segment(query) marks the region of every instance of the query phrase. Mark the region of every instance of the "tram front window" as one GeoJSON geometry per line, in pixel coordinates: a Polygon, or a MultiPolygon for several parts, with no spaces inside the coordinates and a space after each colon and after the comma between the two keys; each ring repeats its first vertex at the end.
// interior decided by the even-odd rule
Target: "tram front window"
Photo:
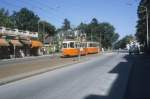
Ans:
{"type": "Polygon", "coordinates": [[[67,43],[63,43],[63,48],[67,48],[67,43]]]}
{"type": "Polygon", "coordinates": [[[74,48],[74,42],[70,42],[70,48],[74,48]]]}

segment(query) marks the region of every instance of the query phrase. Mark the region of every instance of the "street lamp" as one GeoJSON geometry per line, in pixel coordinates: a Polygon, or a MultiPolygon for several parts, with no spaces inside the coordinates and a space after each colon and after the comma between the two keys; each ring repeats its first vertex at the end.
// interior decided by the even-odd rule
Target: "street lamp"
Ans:
{"type": "Polygon", "coordinates": [[[149,48],[149,28],[148,30],[149,26],[149,22],[148,24],[149,20],[148,22],[149,17],[148,12],[148,8],[144,6],[140,6],[140,7],[145,9],[146,13],[146,23],[147,27],[146,25],[147,29],[147,32],[146,36],[147,40],[146,39],[147,43],[147,47],[149,48]]]}
{"type": "Polygon", "coordinates": [[[42,42],[44,42],[44,38],[43,33],[45,33],[45,25],[44,21],[39,20],[38,23],[38,33],[42,32],[41,37],[42,35],[41,39],[42,37],[42,42]],[[42,21],[42,26],[43,28],[41,32],[40,24],[42,21]]]}
{"type": "Polygon", "coordinates": [[[102,47],[101,44],[101,33],[100,31],[99,38],[100,40],[99,45],[100,49],[102,47]]]}

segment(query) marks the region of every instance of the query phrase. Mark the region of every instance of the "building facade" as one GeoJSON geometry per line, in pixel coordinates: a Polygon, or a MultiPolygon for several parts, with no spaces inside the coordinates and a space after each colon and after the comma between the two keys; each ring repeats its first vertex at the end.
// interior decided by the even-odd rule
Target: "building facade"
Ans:
{"type": "Polygon", "coordinates": [[[40,49],[43,45],[38,39],[38,33],[36,32],[24,31],[16,29],[12,29],[3,27],[0,27],[0,57],[1,59],[6,58],[15,58],[28,56],[35,55],[40,55],[40,49]]]}

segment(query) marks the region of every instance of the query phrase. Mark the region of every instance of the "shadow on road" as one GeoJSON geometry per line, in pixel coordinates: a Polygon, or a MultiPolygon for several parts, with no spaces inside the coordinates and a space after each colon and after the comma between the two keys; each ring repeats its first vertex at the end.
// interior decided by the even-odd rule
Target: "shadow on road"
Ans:
{"type": "Polygon", "coordinates": [[[122,99],[123,96],[124,98],[124,94],[126,90],[126,86],[124,85],[126,85],[128,81],[128,77],[130,70],[130,69],[132,65],[130,65],[134,60],[136,56],[131,56],[127,55],[124,57],[122,58],[125,58],[126,61],[125,62],[121,62],[110,71],[108,73],[112,74],[116,73],[114,74],[118,74],[118,77],[114,82],[111,87],[109,92],[107,96],[104,96],[92,94],[85,97],[84,99],[122,99]]]}
{"type": "Polygon", "coordinates": [[[138,56],[138,58],[134,63],[133,67],[132,68],[132,72],[129,79],[128,87],[126,92],[126,96],[125,99],[150,99],[150,81],[149,77],[150,73],[150,55],[148,54],[142,54],[142,56],[141,54],[139,58],[138,56]]]}

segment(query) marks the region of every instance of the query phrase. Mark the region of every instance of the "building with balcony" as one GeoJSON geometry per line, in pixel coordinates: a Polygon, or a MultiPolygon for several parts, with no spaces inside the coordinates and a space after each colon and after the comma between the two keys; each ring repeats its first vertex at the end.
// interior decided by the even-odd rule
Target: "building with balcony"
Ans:
{"type": "Polygon", "coordinates": [[[24,31],[16,29],[12,29],[3,27],[0,27],[0,58],[8,58],[21,57],[33,55],[41,55],[40,53],[40,49],[43,45],[38,39],[38,33],[36,32],[24,31]],[[7,54],[9,55],[6,55],[7,54]]]}

